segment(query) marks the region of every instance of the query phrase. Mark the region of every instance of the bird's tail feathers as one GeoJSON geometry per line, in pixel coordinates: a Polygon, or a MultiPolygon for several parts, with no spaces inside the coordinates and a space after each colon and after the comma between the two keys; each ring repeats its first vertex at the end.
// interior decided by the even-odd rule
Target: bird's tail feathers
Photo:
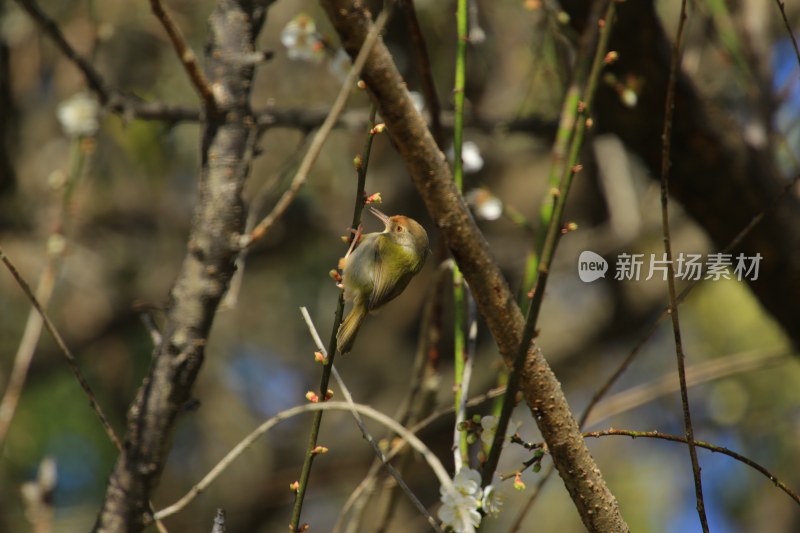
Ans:
{"type": "Polygon", "coordinates": [[[351,351],[355,338],[362,321],[368,312],[365,305],[355,305],[348,314],[341,324],[337,332],[337,346],[338,350],[341,354],[345,354],[351,351]]]}

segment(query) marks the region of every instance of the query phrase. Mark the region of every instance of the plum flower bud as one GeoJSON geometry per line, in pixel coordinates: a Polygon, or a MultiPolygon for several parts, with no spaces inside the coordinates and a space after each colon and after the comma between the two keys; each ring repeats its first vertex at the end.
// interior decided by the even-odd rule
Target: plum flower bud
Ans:
{"type": "Polygon", "coordinates": [[[615,62],[619,59],[619,55],[618,52],[614,51],[609,51],[604,58],[604,63],[607,65],[613,64],[615,62]]]}
{"type": "MultiPolygon", "coordinates": [[[[480,435],[482,443],[487,446],[492,446],[497,430],[499,420],[495,416],[489,415],[481,418],[480,422],[481,428],[480,435]]],[[[506,430],[505,441],[508,441],[518,430],[521,424],[510,420],[506,430]]]]}
{"type": "Polygon", "coordinates": [[[374,203],[377,204],[382,204],[382,199],[381,194],[382,193],[378,192],[370,195],[366,197],[365,201],[365,205],[369,205],[374,203]]]}

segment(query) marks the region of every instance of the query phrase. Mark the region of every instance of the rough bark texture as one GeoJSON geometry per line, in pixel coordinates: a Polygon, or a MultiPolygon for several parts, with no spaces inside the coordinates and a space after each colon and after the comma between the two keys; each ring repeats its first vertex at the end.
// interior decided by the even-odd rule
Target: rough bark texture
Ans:
{"type": "MultiPolygon", "coordinates": [[[[671,192],[706,231],[719,249],[724,249],[753,218],[771,206],[788,183],[775,167],[771,140],[758,145],[746,141],[744,126],[700,94],[684,73],[677,80],[673,126],[670,181],[671,192]]],[[[619,4],[617,28],[611,39],[611,48],[619,53],[619,61],[609,68],[620,80],[632,75],[643,81],[636,108],[623,106],[616,91],[603,84],[598,92],[595,110],[597,131],[614,133],[635,153],[642,158],[656,181],[660,175],[663,117],[670,58],[670,41],[658,18],[652,1],[637,0],[619,4]]],[[[735,258],[740,252],[749,257],[759,253],[763,256],[758,279],[750,284],[753,293],[778,322],[796,346],[800,346],[800,322],[797,318],[800,299],[800,201],[795,194],[784,195],[777,205],[732,252],[735,258]]],[[[583,24],[585,1],[568,0],[562,3],[578,28],[583,24]]]]}
{"type": "MultiPolygon", "coordinates": [[[[511,364],[521,342],[524,323],[523,317],[508,286],[490,252],[488,244],[478,229],[454,183],[444,154],[439,150],[422,117],[414,108],[405,85],[385,45],[380,41],[373,49],[364,69],[362,77],[373,97],[393,139],[432,218],[444,237],[473,293],[480,311],[488,325],[506,362],[511,364]]],[[[526,400],[550,449],[555,464],[587,529],[591,531],[616,532],[628,531],[615,498],[608,489],[585,444],[558,382],[545,360],[534,350],[530,350],[522,379],[522,385],[526,400]]],[[[369,14],[359,4],[344,0],[322,0],[322,4],[351,58],[356,56],[371,25],[369,14]]]]}
{"type": "Polygon", "coordinates": [[[220,0],[209,20],[209,43],[206,50],[208,77],[217,101],[218,112],[205,117],[201,149],[202,159],[198,200],[188,244],[188,251],[170,296],[161,344],[156,348],[153,364],[129,412],[124,452],[120,456],[110,477],[105,500],[94,530],[114,533],[141,530],[148,519],[148,501],[160,478],[177,416],[190,398],[191,389],[203,360],[205,344],[219,302],[234,272],[234,261],[238,252],[237,239],[244,226],[244,209],[241,196],[250,159],[250,146],[255,130],[249,99],[254,66],[241,63],[226,62],[225,58],[242,56],[253,51],[255,38],[263,22],[267,2],[220,0]]]}

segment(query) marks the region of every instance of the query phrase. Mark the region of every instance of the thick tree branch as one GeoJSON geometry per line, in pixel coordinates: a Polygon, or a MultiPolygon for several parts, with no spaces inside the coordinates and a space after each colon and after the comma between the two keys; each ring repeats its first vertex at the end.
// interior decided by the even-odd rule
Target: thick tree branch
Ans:
{"type": "MultiPolygon", "coordinates": [[[[367,61],[362,77],[374,99],[393,139],[431,216],[443,235],[471,288],[481,313],[485,318],[504,358],[510,365],[521,341],[524,322],[523,317],[508,286],[490,252],[488,244],[478,229],[455,185],[444,154],[439,150],[422,117],[414,107],[405,85],[385,45],[378,43],[367,61]]],[[[608,489],[583,440],[558,382],[547,363],[537,350],[529,350],[522,381],[526,400],[552,453],[553,459],[586,527],[591,531],[628,531],[628,526],[621,517],[617,501],[608,489]]],[[[369,14],[361,7],[345,0],[322,0],[322,5],[351,57],[356,57],[371,26],[369,14]]]]}
{"type": "Polygon", "coordinates": [[[207,338],[217,307],[234,272],[234,261],[239,250],[237,240],[244,227],[245,213],[241,193],[248,170],[256,131],[249,100],[254,69],[252,65],[222,62],[221,58],[254,52],[254,40],[263,23],[267,2],[220,0],[209,19],[209,43],[205,50],[209,81],[217,88],[219,113],[209,113],[204,124],[201,150],[202,162],[199,187],[200,191],[188,244],[188,251],[170,296],[162,341],[155,351],[153,364],[129,412],[124,452],[120,456],[110,477],[105,501],[94,530],[114,533],[141,530],[149,519],[147,500],[160,479],[177,416],[190,398],[191,389],[203,360],[207,338]]]}

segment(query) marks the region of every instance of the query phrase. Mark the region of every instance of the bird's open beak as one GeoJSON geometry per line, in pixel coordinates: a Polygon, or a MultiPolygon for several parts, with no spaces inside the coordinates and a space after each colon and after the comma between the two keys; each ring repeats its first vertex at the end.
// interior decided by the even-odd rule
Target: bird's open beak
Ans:
{"type": "Polygon", "coordinates": [[[387,228],[391,225],[390,217],[385,214],[376,208],[371,206],[370,207],[370,212],[385,224],[387,228]]]}

